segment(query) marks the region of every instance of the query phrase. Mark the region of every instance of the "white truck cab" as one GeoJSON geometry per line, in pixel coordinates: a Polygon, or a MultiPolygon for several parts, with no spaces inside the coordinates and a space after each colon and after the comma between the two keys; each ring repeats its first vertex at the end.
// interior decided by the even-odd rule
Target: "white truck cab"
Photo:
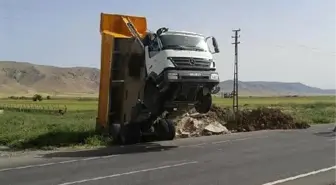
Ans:
{"type": "Polygon", "coordinates": [[[208,112],[211,106],[211,93],[216,93],[220,90],[217,86],[219,83],[219,76],[216,70],[216,64],[213,58],[213,54],[219,52],[217,43],[214,37],[206,37],[200,34],[183,31],[170,31],[166,28],[161,28],[154,34],[149,32],[144,42],[147,77],[146,81],[144,97],[144,102],[147,107],[153,107],[152,111],[156,110],[160,112],[168,107],[176,108],[180,104],[194,104],[197,111],[202,113],[208,112]],[[215,51],[211,52],[207,42],[208,38],[212,38],[213,46],[215,51]],[[162,104],[162,108],[158,109],[162,104]]]}
{"type": "Polygon", "coordinates": [[[216,66],[211,53],[203,35],[188,32],[176,31],[170,31],[161,34],[160,36],[153,39],[150,46],[145,50],[146,60],[146,69],[159,75],[164,69],[169,68],[174,68],[182,65],[186,68],[195,68],[196,66],[203,67],[208,67],[211,69],[215,70],[216,66]],[[195,58],[194,63],[187,63],[190,61],[185,61],[182,59],[190,59],[190,57],[195,58]],[[177,63],[175,67],[174,63],[175,59],[177,63]]]}

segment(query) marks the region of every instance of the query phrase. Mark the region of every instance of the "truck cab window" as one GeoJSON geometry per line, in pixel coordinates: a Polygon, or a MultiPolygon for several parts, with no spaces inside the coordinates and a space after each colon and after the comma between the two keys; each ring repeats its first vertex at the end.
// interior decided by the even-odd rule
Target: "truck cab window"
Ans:
{"type": "Polygon", "coordinates": [[[160,49],[158,42],[158,39],[157,38],[153,39],[151,42],[150,40],[149,49],[149,57],[152,57],[158,53],[160,49]]]}
{"type": "Polygon", "coordinates": [[[207,43],[206,43],[204,38],[199,36],[183,35],[173,34],[175,35],[170,35],[166,34],[168,35],[161,35],[160,37],[161,43],[162,41],[163,50],[167,49],[182,50],[189,50],[196,51],[207,52],[209,49],[207,43]]]}

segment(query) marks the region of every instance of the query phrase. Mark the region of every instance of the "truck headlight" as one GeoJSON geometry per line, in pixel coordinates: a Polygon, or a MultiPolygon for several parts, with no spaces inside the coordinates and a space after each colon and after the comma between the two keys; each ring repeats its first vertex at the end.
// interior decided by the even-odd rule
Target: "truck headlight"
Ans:
{"type": "Polygon", "coordinates": [[[178,79],[178,74],[176,73],[168,73],[167,77],[169,78],[167,79],[178,79]]]}
{"type": "Polygon", "coordinates": [[[211,80],[219,80],[219,75],[217,74],[211,74],[210,77],[211,80]]]}
{"type": "Polygon", "coordinates": [[[212,58],[210,61],[210,68],[216,68],[216,65],[214,60],[212,58]]]}

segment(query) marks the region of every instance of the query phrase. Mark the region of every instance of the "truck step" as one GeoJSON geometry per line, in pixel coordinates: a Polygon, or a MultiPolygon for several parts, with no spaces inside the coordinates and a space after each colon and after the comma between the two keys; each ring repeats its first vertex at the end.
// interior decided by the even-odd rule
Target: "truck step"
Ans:
{"type": "Polygon", "coordinates": [[[173,109],[178,107],[178,105],[174,103],[165,103],[164,106],[166,109],[173,109]]]}
{"type": "Polygon", "coordinates": [[[112,80],[111,86],[114,87],[120,86],[124,84],[124,80],[112,80]]]}
{"type": "Polygon", "coordinates": [[[114,53],[112,54],[121,54],[123,52],[116,50],[112,52],[114,53]]]}
{"type": "Polygon", "coordinates": [[[124,83],[124,80],[112,80],[112,83],[124,83]]]}

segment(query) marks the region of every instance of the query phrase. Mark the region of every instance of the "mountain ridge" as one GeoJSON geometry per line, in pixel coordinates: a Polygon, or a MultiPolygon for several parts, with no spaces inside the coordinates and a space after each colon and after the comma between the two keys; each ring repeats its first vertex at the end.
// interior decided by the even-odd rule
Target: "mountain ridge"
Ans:
{"type": "Polygon", "coordinates": [[[69,93],[76,93],[93,94],[97,93],[99,88],[100,70],[95,68],[85,67],[59,67],[44,65],[39,65],[26,62],[0,61],[0,93],[5,94],[29,94],[41,92],[56,94],[69,93]]]}
{"type": "MultiPolygon", "coordinates": [[[[97,94],[99,90],[100,70],[96,68],[88,67],[59,67],[48,65],[33,64],[28,62],[6,61],[0,61],[0,94],[31,94],[43,92],[43,93],[60,94],[68,93],[89,94],[97,94]]],[[[335,94],[336,90],[334,89],[323,89],[306,85],[299,82],[282,82],[260,81],[239,81],[239,94],[244,95],[306,95],[330,95],[335,94]]],[[[233,80],[225,80],[219,84],[222,92],[231,92],[233,87],[233,80]]]]}
{"type": "MultiPolygon", "coordinates": [[[[266,81],[239,81],[238,84],[238,90],[239,94],[244,95],[335,95],[336,91],[335,89],[323,89],[315,87],[309,86],[305,84],[298,82],[286,82],[266,81]]],[[[233,87],[233,80],[227,80],[222,82],[218,85],[221,87],[221,91],[223,92],[227,92],[228,93],[232,91],[233,87]]]]}

